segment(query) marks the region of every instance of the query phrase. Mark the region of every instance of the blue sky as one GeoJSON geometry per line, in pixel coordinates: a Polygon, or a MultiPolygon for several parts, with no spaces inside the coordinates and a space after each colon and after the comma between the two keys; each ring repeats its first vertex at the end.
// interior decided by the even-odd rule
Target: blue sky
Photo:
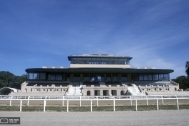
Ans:
{"type": "Polygon", "coordinates": [[[174,69],[174,73],[170,74],[172,79],[178,76],[185,75],[185,62],[189,60],[189,0],[65,0],[0,0],[0,71],[9,71],[16,75],[20,75],[25,74],[25,68],[40,68],[43,66],[69,67],[69,63],[67,57],[69,55],[94,54],[110,54],[124,56],[130,56],[134,58],[131,61],[131,67],[138,67],[142,68],[147,67],[153,67],[161,69],[174,69]]]}

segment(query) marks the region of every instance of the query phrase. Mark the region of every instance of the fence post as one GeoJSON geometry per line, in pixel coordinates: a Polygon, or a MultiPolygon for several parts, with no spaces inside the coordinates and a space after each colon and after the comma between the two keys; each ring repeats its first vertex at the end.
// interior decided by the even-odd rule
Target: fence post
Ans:
{"type": "Polygon", "coordinates": [[[92,99],[91,101],[91,113],[92,111],[92,99]]]}
{"type": "Polygon", "coordinates": [[[12,97],[14,96],[11,96],[10,103],[9,105],[12,106],[12,97]]]}
{"type": "Polygon", "coordinates": [[[29,106],[29,100],[30,96],[28,96],[27,106],[29,106]]]}
{"type": "Polygon", "coordinates": [[[164,105],[163,96],[162,97],[162,105],[164,105]]]}
{"type": "Polygon", "coordinates": [[[178,111],[179,110],[179,106],[178,99],[177,97],[177,104],[176,102],[177,106],[178,111]]]}
{"type": "Polygon", "coordinates": [[[146,95],[147,102],[146,100],[147,104],[148,106],[148,99],[146,95]]]}
{"type": "Polygon", "coordinates": [[[115,111],[115,99],[114,97],[113,104],[113,111],[115,111]]]}
{"type": "Polygon", "coordinates": [[[43,109],[45,113],[45,111],[46,107],[45,109],[46,105],[46,100],[44,98],[44,102],[43,109]]]}
{"type": "MultiPolygon", "coordinates": [[[[130,104],[132,107],[132,100],[131,100],[130,100],[130,104]]],[[[132,98],[130,96],[130,99],[132,98]]]]}
{"type": "Polygon", "coordinates": [[[97,97],[97,107],[98,105],[98,95],[97,97]]]}
{"type": "Polygon", "coordinates": [[[158,102],[158,98],[157,101],[157,110],[159,110],[158,102]]]}
{"type": "Polygon", "coordinates": [[[20,113],[22,110],[22,100],[20,100],[20,113]]]}
{"type": "Polygon", "coordinates": [[[67,100],[67,112],[69,112],[69,100],[67,100]]]}
{"type": "Polygon", "coordinates": [[[63,95],[62,106],[64,106],[64,97],[63,95]]]}
{"type": "Polygon", "coordinates": [[[136,112],[137,110],[137,99],[135,100],[136,106],[136,112]]]}
{"type": "Polygon", "coordinates": [[[80,97],[80,108],[81,106],[81,95],[80,97]]]}

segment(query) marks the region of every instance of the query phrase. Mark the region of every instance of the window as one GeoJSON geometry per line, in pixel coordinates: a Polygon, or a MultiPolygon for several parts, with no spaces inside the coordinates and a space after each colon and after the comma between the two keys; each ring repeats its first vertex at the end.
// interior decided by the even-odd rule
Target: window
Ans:
{"type": "Polygon", "coordinates": [[[62,74],[49,74],[48,76],[48,80],[60,80],[58,81],[62,80],[62,74]]]}
{"type": "Polygon", "coordinates": [[[163,74],[159,74],[159,80],[164,80],[163,74]]]}
{"type": "Polygon", "coordinates": [[[154,74],[153,76],[153,80],[158,80],[158,74],[154,74]]]}
{"type": "Polygon", "coordinates": [[[148,76],[148,80],[152,80],[152,75],[150,73],[148,76]]]}
{"type": "Polygon", "coordinates": [[[142,81],[143,79],[143,75],[141,73],[139,76],[139,81],[142,81]]]}
{"type": "Polygon", "coordinates": [[[122,76],[121,79],[122,82],[126,82],[127,81],[127,77],[126,76],[122,76]]]}
{"type": "Polygon", "coordinates": [[[143,79],[146,80],[148,80],[147,76],[148,77],[147,75],[143,75],[143,79]]]}
{"type": "Polygon", "coordinates": [[[169,80],[169,74],[164,74],[164,80],[169,80]]]}
{"type": "Polygon", "coordinates": [[[87,96],[90,96],[90,91],[87,91],[87,96]]]}
{"type": "Polygon", "coordinates": [[[44,73],[28,73],[27,75],[27,79],[32,80],[45,80],[46,78],[46,74],[44,73]]]}

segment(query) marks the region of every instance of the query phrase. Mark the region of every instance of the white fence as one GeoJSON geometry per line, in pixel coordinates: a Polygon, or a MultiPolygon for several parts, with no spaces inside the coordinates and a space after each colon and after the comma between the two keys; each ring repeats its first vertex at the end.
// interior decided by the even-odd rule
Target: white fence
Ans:
{"type": "Polygon", "coordinates": [[[69,112],[69,101],[79,101],[80,105],[79,104],[80,108],[82,105],[82,101],[90,101],[90,105],[91,111],[92,113],[93,104],[92,106],[93,101],[96,101],[96,105],[98,106],[98,102],[101,101],[112,101],[113,105],[113,111],[115,111],[116,101],[130,101],[130,105],[132,106],[132,101],[135,101],[135,109],[137,112],[137,108],[138,106],[137,101],[143,100],[141,101],[146,101],[146,105],[148,105],[148,101],[151,100],[156,100],[157,110],[159,110],[159,106],[158,101],[161,100],[162,104],[164,104],[164,100],[175,100],[175,102],[178,110],[179,108],[179,100],[183,99],[185,100],[189,100],[189,95],[157,95],[139,96],[14,96],[0,95],[0,101],[9,101],[9,106],[12,106],[12,101],[20,101],[20,113],[22,110],[22,105],[23,107],[22,101],[27,101],[27,106],[29,106],[31,100],[39,101],[43,101],[43,110],[45,113],[46,103],[48,101],[62,101],[62,106],[64,106],[64,102],[66,101],[67,112],[69,112]]]}

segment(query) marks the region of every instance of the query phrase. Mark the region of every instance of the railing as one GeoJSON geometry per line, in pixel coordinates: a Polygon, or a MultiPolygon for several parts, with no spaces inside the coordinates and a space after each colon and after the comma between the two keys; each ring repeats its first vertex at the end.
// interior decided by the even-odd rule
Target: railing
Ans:
{"type": "Polygon", "coordinates": [[[115,111],[115,102],[118,101],[130,101],[131,107],[132,105],[132,101],[135,101],[135,109],[137,112],[137,101],[146,101],[146,105],[148,105],[148,101],[151,100],[156,100],[157,110],[159,110],[159,106],[158,101],[161,100],[162,102],[162,104],[164,104],[164,100],[176,100],[176,105],[178,110],[179,108],[179,100],[181,99],[185,99],[189,100],[189,95],[157,95],[139,96],[14,96],[0,95],[0,101],[10,101],[8,106],[12,106],[12,101],[20,101],[20,111],[22,111],[22,101],[27,101],[27,106],[29,106],[29,102],[34,100],[37,101],[43,101],[43,110],[45,113],[46,102],[49,101],[62,101],[62,106],[64,106],[64,101],[66,101],[67,105],[66,104],[67,110],[68,113],[69,111],[69,101],[79,101],[80,103],[79,107],[80,106],[81,108],[82,101],[90,101],[91,113],[92,111],[92,102],[95,101],[96,101],[96,105],[98,106],[98,102],[101,101],[112,101],[113,103],[113,111],[115,111]]]}

